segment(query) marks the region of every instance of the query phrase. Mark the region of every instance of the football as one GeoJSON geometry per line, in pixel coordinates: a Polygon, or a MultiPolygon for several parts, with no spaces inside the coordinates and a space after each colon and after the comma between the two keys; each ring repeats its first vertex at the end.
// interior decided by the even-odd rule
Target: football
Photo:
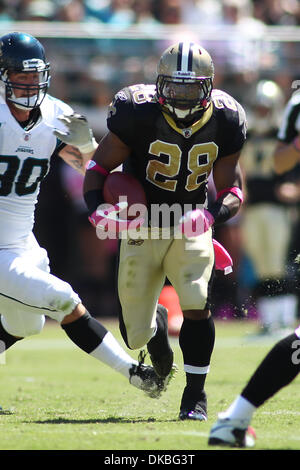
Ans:
{"type": "Polygon", "coordinates": [[[128,204],[127,210],[120,212],[119,217],[122,219],[132,219],[144,215],[147,209],[147,201],[145,192],[140,182],[132,175],[119,171],[115,171],[108,175],[105,180],[103,190],[103,195],[106,202],[110,204],[114,205],[122,201],[126,200],[128,204]],[[134,208],[130,209],[135,204],[143,205],[138,212],[134,208]]]}

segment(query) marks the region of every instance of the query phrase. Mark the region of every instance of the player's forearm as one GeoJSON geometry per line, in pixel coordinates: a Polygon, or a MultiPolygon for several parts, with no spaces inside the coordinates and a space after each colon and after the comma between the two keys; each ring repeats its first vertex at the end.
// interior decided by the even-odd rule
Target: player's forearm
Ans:
{"type": "Polygon", "coordinates": [[[236,215],[240,208],[243,198],[241,190],[238,195],[238,196],[234,194],[230,193],[225,194],[217,199],[216,201],[209,205],[208,209],[213,216],[215,225],[217,225],[225,222],[236,215]]]}
{"type": "Polygon", "coordinates": [[[103,190],[103,186],[107,175],[121,165],[127,158],[131,150],[114,134],[109,131],[102,139],[94,154],[91,162],[87,167],[83,186],[84,198],[90,213],[94,212],[100,204],[104,204],[103,190]]]}
{"type": "Polygon", "coordinates": [[[300,161],[300,140],[299,136],[294,139],[292,143],[288,144],[280,144],[276,149],[273,156],[274,164],[274,169],[276,173],[281,174],[286,172],[290,170],[296,166],[300,161]]]}
{"type": "Polygon", "coordinates": [[[87,162],[93,157],[94,151],[93,152],[82,154],[76,147],[69,145],[68,145],[64,147],[64,148],[59,154],[60,157],[70,166],[83,175],[85,175],[86,167],[87,162]]]}
{"type": "Polygon", "coordinates": [[[86,165],[86,169],[84,181],[83,186],[83,193],[84,199],[88,209],[89,214],[92,214],[96,210],[98,206],[104,203],[103,190],[105,179],[108,173],[109,172],[93,160],[86,165]]]}
{"type": "Polygon", "coordinates": [[[244,198],[242,193],[243,181],[243,175],[238,161],[240,153],[238,153],[223,159],[215,166],[214,173],[214,181],[217,192],[216,200],[210,204],[208,208],[215,220],[215,224],[223,223],[236,215],[239,210],[244,198]]]}

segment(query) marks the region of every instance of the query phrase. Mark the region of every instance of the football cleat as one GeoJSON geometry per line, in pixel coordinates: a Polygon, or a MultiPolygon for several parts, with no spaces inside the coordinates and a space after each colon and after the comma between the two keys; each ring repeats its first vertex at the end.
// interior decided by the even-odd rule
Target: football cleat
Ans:
{"type": "Polygon", "coordinates": [[[159,398],[162,393],[166,390],[169,383],[174,376],[177,370],[176,365],[172,366],[171,370],[168,375],[164,378],[158,376],[155,372],[153,367],[148,365],[144,365],[144,359],[147,353],[145,351],[141,351],[138,359],[139,361],[138,365],[133,365],[129,372],[130,374],[129,382],[134,386],[142,390],[151,398],[159,398]]]}
{"type": "Polygon", "coordinates": [[[157,334],[148,342],[147,346],[151,361],[154,369],[156,373],[159,377],[164,378],[168,376],[172,370],[173,367],[177,368],[173,363],[174,355],[169,343],[168,330],[168,310],[162,305],[158,304],[157,309],[157,321],[160,327],[157,334]],[[157,348],[160,351],[167,351],[162,355],[161,352],[157,353],[157,348]]]}
{"type": "Polygon", "coordinates": [[[186,387],[182,397],[179,416],[179,420],[190,420],[207,421],[207,401],[206,394],[204,391],[196,397],[191,396],[186,387]]]}
{"type": "Polygon", "coordinates": [[[247,424],[245,420],[225,418],[219,418],[217,421],[212,427],[209,435],[208,444],[211,445],[220,445],[234,447],[247,448],[254,447],[255,443],[256,435],[254,429],[247,424]]]}

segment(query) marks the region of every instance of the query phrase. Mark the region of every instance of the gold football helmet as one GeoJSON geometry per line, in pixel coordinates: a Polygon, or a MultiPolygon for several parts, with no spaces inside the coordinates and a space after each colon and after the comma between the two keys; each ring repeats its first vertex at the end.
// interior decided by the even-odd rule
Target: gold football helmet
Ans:
{"type": "Polygon", "coordinates": [[[197,44],[190,42],[180,42],[171,46],[164,51],[158,63],[156,89],[158,101],[164,111],[171,115],[176,121],[180,121],[184,123],[190,122],[200,117],[208,106],[210,102],[214,72],[214,68],[211,56],[204,48],[197,44]]]}
{"type": "Polygon", "coordinates": [[[257,84],[254,91],[254,95],[252,99],[252,104],[251,109],[249,112],[249,131],[257,135],[261,135],[269,133],[277,129],[279,125],[283,107],[284,107],[284,95],[277,83],[271,80],[260,80],[257,84]]]}

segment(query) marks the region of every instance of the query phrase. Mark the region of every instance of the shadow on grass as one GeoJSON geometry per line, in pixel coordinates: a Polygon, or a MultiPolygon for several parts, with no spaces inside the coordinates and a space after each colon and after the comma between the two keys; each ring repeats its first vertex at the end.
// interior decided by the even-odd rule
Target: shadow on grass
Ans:
{"type": "Polygon", "coordinates": [[[121,417],[112,416],[112,417],[92,419],[81,419],[57,418],[34,421],[26,421],[26,423],[37,424],[109,424],[113,423],[122,424],[138,423],[171,422],[177,422],[179,419],[166,419],[144,418],[137,418],[133,419],[121,417]]]}

